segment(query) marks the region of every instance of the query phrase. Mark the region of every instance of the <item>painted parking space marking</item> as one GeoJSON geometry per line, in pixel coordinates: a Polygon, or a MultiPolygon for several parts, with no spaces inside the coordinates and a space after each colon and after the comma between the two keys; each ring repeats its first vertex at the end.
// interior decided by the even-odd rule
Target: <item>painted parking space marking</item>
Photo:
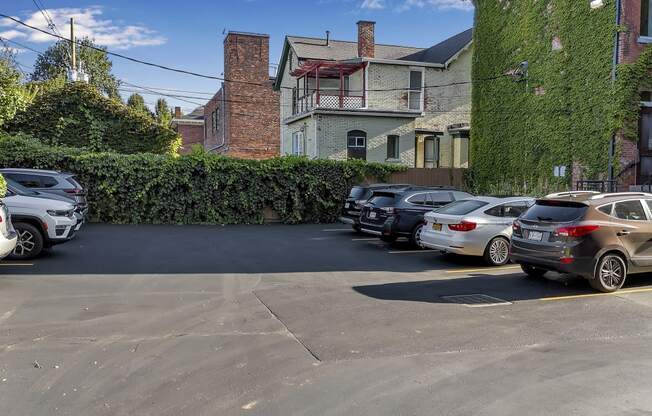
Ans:
{"type": "Polygon", "coordinates": [[[351,241],[381,241],[377,238],[352,238],[351,241]]]}
{"type": "Polygon", "coordinates": [[[485,272],[495,272],[499,271],[506,270],[520,269],[520,266],[504,266],[502,267],[489,267],[483,268],[465,269],[448,270],[444,272],[450,274],[455,273],[462,273],[485,272]]]}
{"type": "Polygon", "coordinates": [[[632,294],[639,293],[652,292],[652,287],[647,287],[649,288],[631,289],[620,290],[612,293],[593,293],[577,295],[562,296],[542,298],[539,300],[544,301],[557,301],[572,300],[588,298],[608,296],[616,296],[626,294],[632,294]]]}
{"type": "Polygon", "coordinates": [[[326,232],[338,232],[347,231],[351,232],[353,231],[352,228],[340,228],[338,229],[324,229],[321,231],[326,232]]]}
{"type": "Polygon", "coordinates": [[[14,263],[0,262],[0,266],[32,266],[35,264],[31,263],[14,263]]]}
{"type": "Polygon", "coordinates": [[[431,250],[402,250],[398,251],[388,251],[389,254],[438,254],[438,252],[431,250]]]}

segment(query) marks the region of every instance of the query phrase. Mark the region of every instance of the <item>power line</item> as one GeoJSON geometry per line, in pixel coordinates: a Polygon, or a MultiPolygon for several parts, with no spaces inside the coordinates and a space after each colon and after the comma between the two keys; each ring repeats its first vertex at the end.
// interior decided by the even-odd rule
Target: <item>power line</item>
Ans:
{"type": "Polygon", "coordinates": [[[58,35],[60,36],[61,34],[58,30],[54,22],[49,14],[43,5],[41,1],[40,5],[38,0],[32,0],[34,4],[43,16],[49,28],[58,35]]]}

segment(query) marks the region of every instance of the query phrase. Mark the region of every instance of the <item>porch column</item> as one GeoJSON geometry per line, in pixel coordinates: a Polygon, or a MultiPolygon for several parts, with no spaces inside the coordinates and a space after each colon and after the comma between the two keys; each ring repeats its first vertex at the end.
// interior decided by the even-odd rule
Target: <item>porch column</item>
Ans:
{"type": "Polygon", "coordinates": [[[315,68],[316,86],[316,105],[319,106],[320,104],[320,90],[319,71],[319,67],[317,66],[316,70],[315,68]]]}
{"type": "Polygon", "coordinates": [[[362,84],[363,84],[362,99],[362,107],[366,107],[366,69],[367,65],[365,62],[363,65],[362,84]]]}

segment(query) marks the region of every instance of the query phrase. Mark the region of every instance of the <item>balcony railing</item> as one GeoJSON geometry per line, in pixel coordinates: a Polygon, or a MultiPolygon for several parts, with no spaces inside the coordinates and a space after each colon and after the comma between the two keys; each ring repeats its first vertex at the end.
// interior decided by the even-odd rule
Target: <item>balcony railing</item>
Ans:
{"type": "Polygon", "coordinates": [[[346,91],[341,94],[337,91],[314,91],[304,96],[297,97],[293,105],[293,115],[300,114],[311,111],[316,108],[331,109],[359,109],[365,107],[365,98],[362,91],[346,91]]]}

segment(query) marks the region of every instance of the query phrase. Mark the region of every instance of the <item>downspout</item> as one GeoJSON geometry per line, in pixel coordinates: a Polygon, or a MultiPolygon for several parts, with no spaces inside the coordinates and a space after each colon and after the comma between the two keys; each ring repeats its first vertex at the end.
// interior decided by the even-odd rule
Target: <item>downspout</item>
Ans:
{"type": "MultiPolygon", "coordinates": [[[[617,79],[617,69],[620,45],[619,44],[619,28],[621,20],[621,0],[616,0],[616,32],[614,36],[614,44],[612,60],[612,67],[611,76],[612,88],[615,88],[615,84],[617,79]]],[[[614,191],[613,187],[614,175],[614,162],[617,132],[614,131],[611,138],[609,146],[608,171],[608,179],[609,181],[608,188],[610,192],[614,191]]]]}

